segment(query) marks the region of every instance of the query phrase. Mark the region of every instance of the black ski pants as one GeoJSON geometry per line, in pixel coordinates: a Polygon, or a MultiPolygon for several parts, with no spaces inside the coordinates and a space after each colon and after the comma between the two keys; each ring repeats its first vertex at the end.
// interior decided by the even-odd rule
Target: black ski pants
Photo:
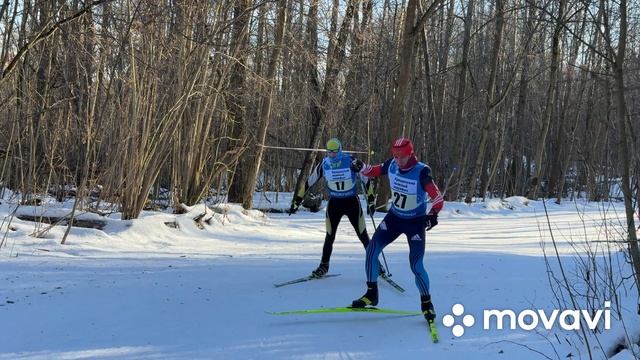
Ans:
{"type": "Polygon", "coordinates": [[[326,233],[321,262],[324,263],[329,263],[338,226],[342,217],[346,215],[356,232],[358,237],[366,250],[370,240],[369,236],[366,230],[364,215],[357,195],[343,198],[332,197],[328,202],[325,221],[326,225],[326,233]]]}

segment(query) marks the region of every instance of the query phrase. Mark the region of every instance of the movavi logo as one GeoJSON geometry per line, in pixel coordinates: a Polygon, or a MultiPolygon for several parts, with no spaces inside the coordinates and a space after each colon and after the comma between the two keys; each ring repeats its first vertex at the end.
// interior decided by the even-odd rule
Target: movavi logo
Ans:
{"type": "MultiPolygon", "coordinates": [[[[535,329],[542,325],[545,329],[550,330],[558,326],[565,330],[580,330],[583,322],[588,329],[595,330],[603,319],[604,321],[604,329],[609,330],[611,327],[610,301],[605,301],[604,308],[591,313],[587,310],[562,310],[555,309],[550,312],[540,309],[534,310],[530,309],[526,309],[518,313],[512,310],[506,309],[502,310],[492,309],[483,311],[483,329],[488,330],[493,329],[497,329],[501,330],[506,328],[511,330],[522,329],[520,330],[530,331],[535,329]]],[[[464,334],[464,328],[473,326],[475,323],[475,316],[468,314],[463,316],[465,307],[461,304],[455,304],[452,308],[453,315],[448,314],[443,317],[443,324],[447,327],[451,327],[454,336],[459,337],[464,334]],[[462,317],[462,325],[456,323],[457,317],[462,317]]]]}

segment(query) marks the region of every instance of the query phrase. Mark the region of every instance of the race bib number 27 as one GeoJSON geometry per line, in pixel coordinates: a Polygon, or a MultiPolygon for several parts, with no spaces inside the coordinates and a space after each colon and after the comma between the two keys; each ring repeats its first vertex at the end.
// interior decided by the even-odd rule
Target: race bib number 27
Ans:
{"type": "Polygon", "coordinates": [[[417,198],[417,194],[418,180],[407,179],[398,176],[394,176],[390,178],[391,185],[393,206],[402,210],[412,210],[418,207],[417,198]]]}

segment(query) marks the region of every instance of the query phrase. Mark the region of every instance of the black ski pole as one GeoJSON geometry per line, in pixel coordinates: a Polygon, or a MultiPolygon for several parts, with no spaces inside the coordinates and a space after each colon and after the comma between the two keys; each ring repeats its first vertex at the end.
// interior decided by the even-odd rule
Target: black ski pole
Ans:
{"type": "MultiPolygon", "coordinates": [[[[387,276],[391,277],[392,275],[390,272],[386,259],[386,258],[383,251],[381,251],[382,256],[383,258],[384,266],[386,270],[387,274],[387,276]]],[[[367,198],[368,198],[367,192],[363,182],[362,183],[362,179],[360,179],[360,183],[365,197],[365,204],[366,202],[368,207],[368,202],[367,198]]],[[[374,218],[373,219],[373,214],[369,214],[374,227],[374,234],[377,229],[374,218]]]]}

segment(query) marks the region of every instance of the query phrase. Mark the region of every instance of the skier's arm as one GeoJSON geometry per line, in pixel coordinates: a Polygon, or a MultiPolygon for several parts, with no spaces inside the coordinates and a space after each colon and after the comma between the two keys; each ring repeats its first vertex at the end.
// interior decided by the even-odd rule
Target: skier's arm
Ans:
{"type": "Polygon", "coordinates": [[[443,209],[444,203],[443,197],[439,189],[433,181],[425,185],[425,191],[428,193],[432,203],[432,207],[431,208],[430,213],[437,214],[443,209]]]}
{"type": "Polygon", "coordinates": [[[322,162],[319,162],[313,169],[309,177],[305,183],[305,186],[299,190],[297,195],[301,197],[305,197],[304,196],[309,188],[310,188],[317,183],[316,182],[320,180],[323,176],[323,171],[322,162]]]}
{"type": "Polygon", "coordinates": [[[360,172],[363,175],[370,178],[373,177],[378,177],[382,175],[386,175],[388,173],[388,169],[392,159],[387,159],[384,163],[377,165],[372,166],[370,165],[365,165],[360,172]]]}
{"type": "Polygon", "coordinates": [[[429,214],[437,215],[442,209],[444,205],[443,197],[438,187],[433,180],[430,174],[430,167],[425,167],[421,173],[421,183],[425,191],[429,196],[431,200],[432,204],[429,214]]]}
{"type": "Polygon", "coordinates": [[[308,189],[314,185],[319,179],[323,177],[323,171],[322,162],[319,162],[314,168],[311,174],[305,183],[304,188],[300,188],[293,198],[289,212],[289,215],[295,213],[301,204],[306,193],[308,189]]]}

